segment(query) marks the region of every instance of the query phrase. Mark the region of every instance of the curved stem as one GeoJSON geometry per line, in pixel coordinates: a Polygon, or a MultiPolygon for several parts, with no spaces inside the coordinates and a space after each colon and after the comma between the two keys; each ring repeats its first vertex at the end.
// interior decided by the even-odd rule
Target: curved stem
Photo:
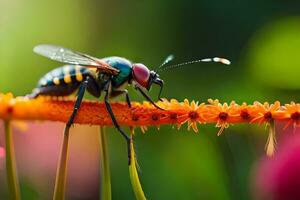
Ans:
{"type": "Polygon", "coordinates": [[[100,136],[99,140],[100,146],[100,177],[101,175],[100,184],[100,199],[103,200],[110,200],[112,199],[111,190],[110,168],[109,167],[109,157],[107,143],[106,132],[104,127],[102,125],[100,128],[100,136]]]}
{"type": "Polygon", "coordinates": [[[137,200],[146,200],[146,198],[141,185],[138,174],[137,169],[135,153],[134,149],[133,138],[133,129],[131,129],[130,145],[131,157],[131,161],[129,167],[130,178],[133,190],[134,190],[134,193],[137,200]]]}
{"type": "Polygon", "coordinates": [[[68,152],[69,142],[69,131],[70,127],[66,126],[64,132],[63,138],[63,142],[60,155],[59,161],[56,174],[56,178],[54,191],[53,200],[63,200],[65,197],[66,184],[67,174],[67,163],[69,151],[68,152]]]}
{"type": "Polygon", "coordinates": [[[10,121],[6,121],[4,122],[5,132],[6,152],[6,165],[7,175],[8,187],[10,195],[10,198],[14,200],[19,200],[20,198],[20,191],[18,178],[16,164],[15,154],[14,149],[14,145],[12,132],[11,128],[10,121]]]}

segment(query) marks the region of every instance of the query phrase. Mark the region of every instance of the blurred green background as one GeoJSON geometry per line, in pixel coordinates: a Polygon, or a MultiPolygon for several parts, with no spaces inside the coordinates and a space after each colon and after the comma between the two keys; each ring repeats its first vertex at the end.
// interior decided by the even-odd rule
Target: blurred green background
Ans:
{"type": "MultiPolygon", "coordinates": [[[[191,65],[180,69],[164,72],[161,76],[166,83],[163,96],[169,99],[175,98],[181,101],[185,98],[202,102],[209,98],[218,99],[222,102],[234,100],[238,102],[269,101],[279,100],[284,103],[299,101],[300,43],[300,1],[271,1],[249,0],[237,1],[203,0],[199,1],[187,0],[126,0],[101,1],[93,0],[50,0],[46,1],[24,0],[0,0],[0,92],[12,92],[16,95],[24,95],[31,92],[42,75],[61,64],[36,55],[32,51],[33,46],[43,43],[57,44],[98,57],[117,55],[142,63],[153,69],[159,65],[170,52],[176,56],[174,63],[206,57],[218,56],[229,58],[233,62],[230,67],[209,63],[191,65]]],[[[138,159],[141,169],[141,181],[147,197],[153,199],[252,199],[255,192],[252,188],[252,175],[255,164],[264,154],[264,146],[267,136],[265,130],[254,125],[236,125],[226,130],[222,136],[216,137],[217,129],[212,125],[201,125],[199,135],[186,131],[186,125],[179,130],[164,125],[159,131],[152,127],[144,136],[139,129],[135,140],[138,159]]],[[[130,185],[126,159],[125,142],[113,128],[109,128],[109,149],[111,164],[113,199],[135,199],[130,185]]],[[[33,174],[20,174],[23,199],[52,199],[54,168],[52,168],[52,184],[45,184],[48,180],[46,176],[33,174]]],[[[79,189],[75,186],[68,189],[68,199],[98,199],[98,182],[84,187],[95,187],[87,193],[73,193],[79,189]]],[[[8,199],[4,171],[0,168],[0,199],[8,199]]],[[[90,157],[85,148],[91,145],[89,140],[82,140],[78,143],[82,156],[90,157]]],[[[132,99],[138,101],[144,100],[137,92],[129,88],[132,99]]],[[[22,171],[22,165],[30,166],[30,159],[22,158],[23,162],[18,162],[18,168],[22,171]]],[[[95,130],[81,132],[80,138],[89,137],[95,130]]],[[[42,142],[47,143],[46,139],[38,134],[34,135],[42,142]]],[[[156,97],[158,90],[154,87],[150,95],[156,97]]],[[[78,174],[82,163],[77,163],[78,174]]],[[[19,145],[23,144],[19,137],[19,145]]],[[[99,175],[95,173],[96,180],[99,175]]],[[[30,142],[30,137],[25,142],[30,142]]]]}

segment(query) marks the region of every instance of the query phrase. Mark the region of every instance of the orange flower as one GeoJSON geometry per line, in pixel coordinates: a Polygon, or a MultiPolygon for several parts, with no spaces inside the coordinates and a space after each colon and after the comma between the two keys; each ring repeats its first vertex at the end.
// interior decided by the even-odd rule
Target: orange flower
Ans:
{"type": "Polygon", "coordinates": [[[262,103],[256,101],[253,105],[249,107],[249,111],[250,115],[255,116],[250,122],[251,123],[257,123],[261,124],[265,122],[269,123],[270,121],[274,120],[275,117],[280,115],[282,113],[281,110],[280,102],[278,101],[277,100],[274,104],[270,104],[266,102],[264,104],[260,104],[262,103]]]}
{"type": "Polygon", "coordinates": [[[220,128],[217,134],[219,137],[224,130],[224,129],[229,127],[229,123],[231,119],[232,116],[231,116],[234,112],[236,108],[236,104],[235,102],[231,102],[229,106],[227,103],[221,104],[218,100],[214,100],[210,99],[208,100],[210,104],[211,105],[207,105],[206,109],[206,113],[203,115],[205,119],[209,122],[216,122],[216,127],[218,127],[220,128]]]}
{"type": "Polygon", "coordinates": [[[300,125],[300,104],[293,102],[290,103],[292,104],[285,104],[284,108],[283,106],[284,111],[281,116],[283,120],[288,119],[288,121],[284,128],[285,129],[291,125],[292,123],[294,127],[295,127],[300,125]]]}
{"type": "Polygon", "coordinates": [[[178,127],[179,129],[181,125],[187,122],[188,124],[188,129],[189,131],[191,127],[195,132],[198,132],[197,122],[200,123],[204,123],[204,120],[202,116],[201,115],[201,111],[205,108],[205,104],[203,103],[199,105],[198,106],[198,102],[192,101],[190,104],[189,102],[186,98],[181,105],[181,107],[185,110],[185,114],[182,115],[178,117],[180,121],[179,125],[178,123],[178,127]]]}
{"type": "Polygon", "coordinates": [[[234,109],[230,109],[232,110],[231,114],[231,118],[230,122],[232,123],[236,123],[247,122],[251,120],[252,118],[252,117],[249,112],[249,106],[245,102],[240,105],[234,104],[236,105],[231,105],[234,106],[234,109]]]}
{"type": "Polygon", "coordinates": [[[251,120],[250,123],[256,122],[260,124],[265,123],[266,123],[269,128],[269,132],[267,142],[265,147],[267,155],[269,156],[273,156],[276,148],[275,126],[274,119],[277,118],[282,115],[282,108],[279,101],[277,101],[273,104],[270,104],[266,102],[262,104],[258,102],[254,102],[254,105],[250,107],[250,112],[254,114],[253,115],[257,116],[251,120]]]}

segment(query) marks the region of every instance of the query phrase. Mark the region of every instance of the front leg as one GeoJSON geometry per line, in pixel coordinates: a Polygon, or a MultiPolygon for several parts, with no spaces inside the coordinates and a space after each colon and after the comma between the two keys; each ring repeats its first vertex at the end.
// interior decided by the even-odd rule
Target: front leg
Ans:
{"type": "Polygon", "coordinates": [[[165,110],[164,109],[159,107],[151,98],[151,97],[148,96],[139,86],[135,86],[135,89],[137,89],[150,103],[155,107],[161,110],[165,110]]]}
{"type": "Polygon", "coordinates": [[[109,81],[105,84],[104,90],[106,93],[104,98],[105,102],[106,108],[110,116],[115,127],[121,134],[125,139],[127,143],[128,159],[128,165],[132,164],[131,163],[131,159],[130,144],[130,138],[120,127],[116,119],[110,104],[108,98],[109,100],[109,90],[111,86],[111,82],[109,81]]]}
{"type": "Polygon", "coordinates": [[[128,90],[124,89],[112,89],[110,96],[114,97],[115,96],[122,95],[120,94],[125,94],[126,96],[126,101],[128,105],[129,109],[130,108],[132,107],[130,98],[128,92],[128,90]]]}

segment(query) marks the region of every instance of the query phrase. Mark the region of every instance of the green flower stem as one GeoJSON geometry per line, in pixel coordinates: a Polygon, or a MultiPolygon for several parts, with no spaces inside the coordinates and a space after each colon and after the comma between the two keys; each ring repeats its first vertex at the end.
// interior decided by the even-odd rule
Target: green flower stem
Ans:
{"type": "Polygon", "coordinates": [[[129,168],[130,178],[131,182],[135,195],[136,199],[139,200],[146,200],[146,198],[143,191],[139,178],[137,170],[136,160],[134,148],[133,139],[133,128],[132,130],[131,138],[130,142],[130,146],[131,158],[129,168]]]}
{"type": "Polygon", "coordinates": [[[56,174],[56,178],[54,191],[53,200],[63,200],[65,197],[66,184],[67,172],[67,163],[69,151],[68,152],[69,142],[69,130],[70,128],[66,126],[64,131],[63,142],[60,155],[59,161],[56,174]]]}
{"type": "Polygon", "coordinates": [[[7,178],[9,191],[10,195],[10,199],[15,200],[19,200],[20,198],[20,191],[18,177],[17,172],[15,155],[14,148],[13,137],[11,128],[10,121],[6,121],[4,122],[5,132],[6,152],[6,162],[7,178]]]}
{"type": "Polygon", "coordinates": [[[100,136],[99,140],[100,146],[100,174],[101,178],[100,183],[100,199],[103,200],[110,200],[112,199],[111,190],[110,168],[109,167],[109,158],[107,144],[106,132],[104,127],[102,125],[100,128],[100,136]]]}

